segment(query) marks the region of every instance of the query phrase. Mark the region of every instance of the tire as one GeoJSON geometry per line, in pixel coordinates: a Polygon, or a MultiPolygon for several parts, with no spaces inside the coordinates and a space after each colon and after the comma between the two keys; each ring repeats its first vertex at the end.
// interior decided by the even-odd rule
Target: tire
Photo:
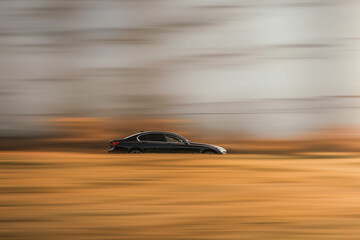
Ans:
{"type": "Polygon", "coordinates": [[[132,149],[128,152],[131,154],[139,154],[144,153],[139,149],[132,149]]]}
{"type": "Polygon", "coordinates": [[[210,154],[208,155],[216,154],[216,152],[212,150],[206,150],[201,153],[206,154],[210,154]]]}

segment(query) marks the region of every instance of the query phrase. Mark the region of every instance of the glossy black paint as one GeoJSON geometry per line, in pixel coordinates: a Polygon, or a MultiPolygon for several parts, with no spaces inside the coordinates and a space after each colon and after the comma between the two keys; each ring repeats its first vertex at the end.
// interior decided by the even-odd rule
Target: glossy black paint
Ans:
{"type": "Polygon", "coordinates": [[[226,154],[226,150],[220,147],[213,145],[198,143],[194,143],[189,141],[183,137],[177,134],[168,132],[141,132],[123,139],[115,140],[110,140],[108,153],[130,153],[134,152],[149,153],[205,153],[222,154],[226,154]]]}

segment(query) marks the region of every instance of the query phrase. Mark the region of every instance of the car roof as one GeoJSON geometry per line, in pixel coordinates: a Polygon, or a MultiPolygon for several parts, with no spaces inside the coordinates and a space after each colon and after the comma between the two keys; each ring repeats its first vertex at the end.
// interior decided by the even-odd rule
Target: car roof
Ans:
{"type": "Polygon", "coordinates": [[[183,139],[187,139],[178,134],[170,132],[158,131],[142,131],[138,133],[136,133],[134,134],[124,138],[122,139],[129,139],[136,138],[141,135],[144,134],[170,134],[175,135],[183,139]]]}
{"type": "Polygon", "coordinates": [[[135,135],[140,134],[147,134],[151,133],[158,134],[173,134],[178,135],[178,134],[171,132],[157,131],[142,131],[138,133],[135,135]]]}

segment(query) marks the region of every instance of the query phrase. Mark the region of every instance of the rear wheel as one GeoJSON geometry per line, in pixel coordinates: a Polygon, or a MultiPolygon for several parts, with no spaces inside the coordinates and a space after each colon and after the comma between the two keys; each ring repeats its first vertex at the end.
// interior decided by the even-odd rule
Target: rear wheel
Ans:
{"type": "Polygon", "coordinates": [[[216,152],[212,150],[206,150],[202,153],[205,154],[216,154],[216,152]]]}
{"type": "Polygon", "coordinates": [[[144,153],[139,149],[132,149],[128,152],[131,154],[139,154],[144,153]]]}

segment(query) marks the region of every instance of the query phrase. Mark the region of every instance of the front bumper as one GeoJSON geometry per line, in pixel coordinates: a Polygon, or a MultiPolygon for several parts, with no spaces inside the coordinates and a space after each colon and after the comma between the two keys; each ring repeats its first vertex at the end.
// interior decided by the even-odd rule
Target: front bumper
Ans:
{"type": "Polygon", "coordinates": [[[219,147],[218,146],[217,150],[219,154],[226,154],[227,152],[227,150],[225,148],[219,147]]]}

